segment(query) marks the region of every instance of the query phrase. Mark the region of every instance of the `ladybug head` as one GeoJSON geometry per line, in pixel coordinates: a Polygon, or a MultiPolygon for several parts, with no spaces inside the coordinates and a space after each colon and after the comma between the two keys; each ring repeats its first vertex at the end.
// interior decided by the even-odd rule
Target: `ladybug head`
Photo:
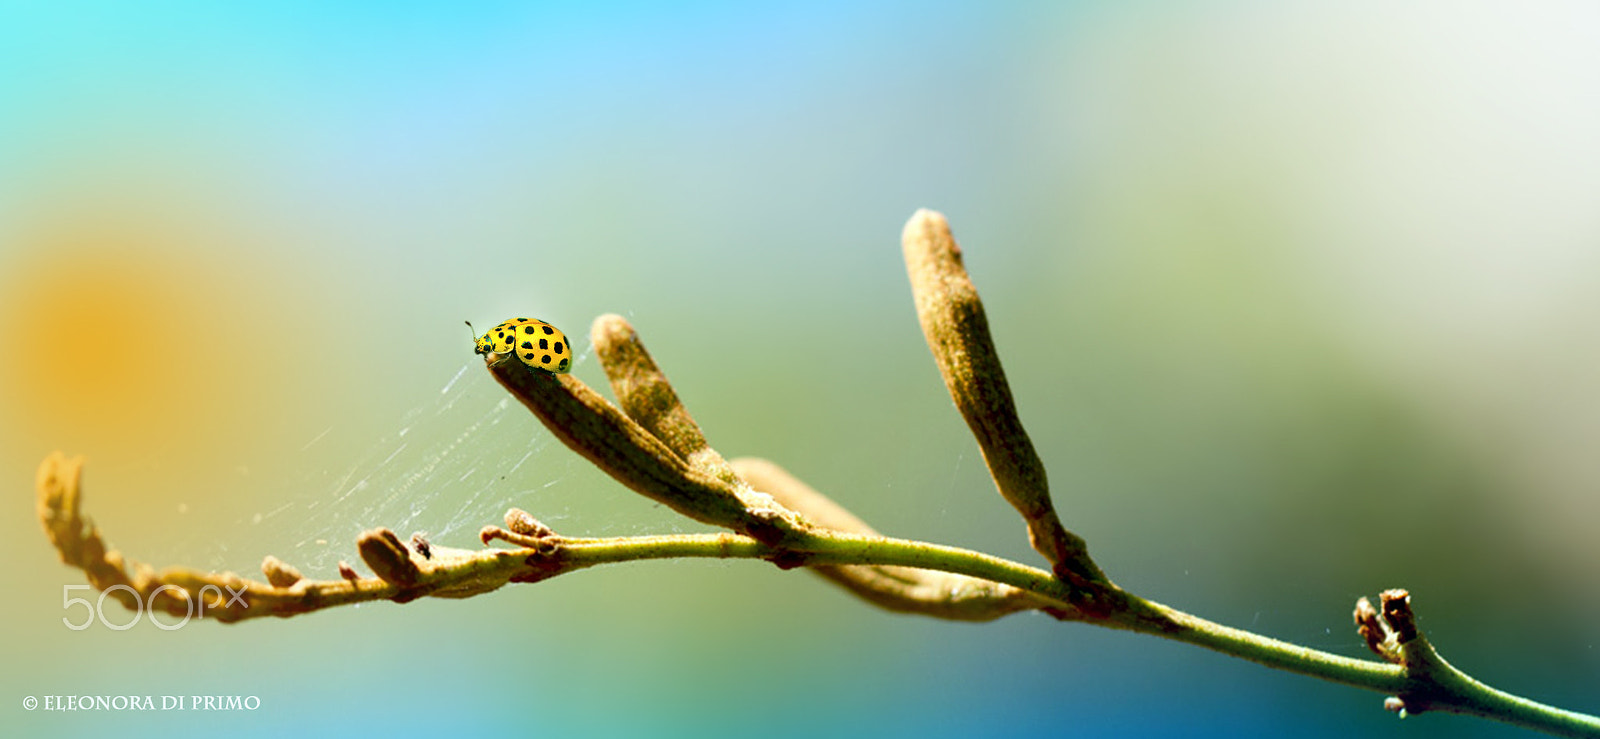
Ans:
{"type": "Polygon", "coordinates": [[[491,342],[489,332],[481,336],[477,336],[469,320],[466,323],[472,335],[476,336],[475,345],[475,353],[480,354],[487,354],[491,352],[491,342]]]}

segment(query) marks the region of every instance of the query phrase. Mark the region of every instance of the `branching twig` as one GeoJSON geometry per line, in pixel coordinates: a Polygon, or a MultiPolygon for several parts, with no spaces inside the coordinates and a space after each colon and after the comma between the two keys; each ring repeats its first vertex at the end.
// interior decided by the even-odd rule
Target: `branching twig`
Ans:
{"type": "Polygon", "coordinates": [[[488,354],[490,373],[560,439],[624,485],[695,520],[729,529],[730,533],[588,539],[561,536],[522,510],[508,510],[504,527],[485,526],[480,541],[509,543],[515,549],[452,549],[415,534],[408,543],[384,527],[363,533],[356,548],[376,577],[364,577],[341,561],[339,579],[313,580],[273,556],[261,565],[267,582],[181,568],[156,570],[113,551],[81,513],[81,461],[56,453],[43,461],[38,478],[39,516],[63,561],[86,572],[90,583],[127,605],[230,622],[266,616],[290,616],[363,601],[476,596],[514,582],[528,583],[603,564],[663,558],[736,558],[765,560],[785,569],[808,568],[883,609],[977,622],[1024,610],[1182,641],[1279,669],[1390,694],[1387,706],[1403,715],[1432,711],[1465,713],[1563,735],[1600,737],[1600,719],[1539,704],[1486,687],[1445,662],[1416,627],[1405,591],[1385,591],[1381,611],[1364,598],[1356,606],[1357,631],[1384,662],[1350,659],[1216,624],[1125,592],[1112,583],[1089,557],[1085,542],[1062,525],[1049,496],[1044,468],[1020,423],[976,292],[943,216],[920,210],[906,226],[903,244],[920,320],[945,382],[980,446],[998,489],[1027,522],[1031,542],[1052,566],[1050,572],[969,550],[882,536],[854,515],[768,460],[726,460],[713,449],[629,324],[618,315],[597,318],[591,335],[621,409],[570,375],[548,375],[488,354]]]}
{"type": "MultiPolygon", "coordinates": [[[[829,566],[812,564],[812,569],[866,600],[889,610],[967,621],[985,621],[1022,610],[1036,609],[1047,610],[1061,618],[1075,617],[1075,612],[1061,610],[1049,601],[1018,587],[975,577],[934,570],[891,566],[858,564],[829,566]]],[[[803,514],[818,525],[833,531],[877,537],[878,533],[850,512],[773,463],[759,458],[732,459],[732,468],[757,489],[769,493],[782,504],[803,514]]]]}

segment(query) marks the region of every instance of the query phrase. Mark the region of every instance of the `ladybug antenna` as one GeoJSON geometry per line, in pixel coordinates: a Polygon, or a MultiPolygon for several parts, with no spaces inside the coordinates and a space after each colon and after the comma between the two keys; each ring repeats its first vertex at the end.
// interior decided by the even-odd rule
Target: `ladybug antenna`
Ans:
{"type": "Polygon", "coordinates": [[[475,330],[470,322],[471,321],[464,321],[468,328],[475,341],[477,337],[475,330]]]}

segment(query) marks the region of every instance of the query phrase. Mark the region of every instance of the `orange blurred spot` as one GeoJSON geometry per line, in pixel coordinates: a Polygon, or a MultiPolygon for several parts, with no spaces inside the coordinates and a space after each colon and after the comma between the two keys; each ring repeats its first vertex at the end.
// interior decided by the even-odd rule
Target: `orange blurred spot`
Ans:
{"type": "Polygon", "coordinates": [[[4,390],[22,428],[60,443],[114,443],[150,451],[187,434],[206,434],[206,429],[189,428],[203,416],[203,404],[219,396],[221,381],[211,372],[226,341],[212,306],[214,283],[154,234],[130,230],[104,229],[58,233],[26,246],[33,256],[8,275],[0,327],[0,355],[6,356],[4,390]]]}

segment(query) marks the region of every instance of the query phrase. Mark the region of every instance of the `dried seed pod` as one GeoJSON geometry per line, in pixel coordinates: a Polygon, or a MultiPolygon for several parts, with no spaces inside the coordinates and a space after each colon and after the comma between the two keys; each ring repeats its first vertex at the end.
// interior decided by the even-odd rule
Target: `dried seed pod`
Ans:
{"type": "Polygon", "coordinates": [[[629,322],[621,316],[609,313],[596,319],[591,330],[591,339],[599,359],[606,371],[613,391],[623,411],[684,459],[740,489],[746,487],[724,458],[710,446],[699,426],[688,412],[663,372],[655,362],[629,322]]]}
{"type": "Polygon", "coordinates": [[[664,442],[574,376],[526,372],[502,363],[487,366],[498,382],[534,413],[554,436],[627,487],[698,521],[728,528],[771,545],[779,545],[788,534],[803,529],[803,524],[789,511],[754,506],[741,493],[749,494],[748,487],[737,486],[679,456],[664,442]]]}
{"type": "Polygon", "coordinates": [[[1076,573],[1096,580],[1105,578],[1087,559],[1085,542],[1062,525],[1051,500],[1044,466],[1021,424],[990,332],[982,302],[964,266],[961,251],[942,214],[920,209],[908,222],[903,232],[903,249],[919,319],[932,353],[957,407],[976,438],[999,492],[1025,519],[1033,548],[1045,557],[1062,577],[1064,565],[1086,571],[1076,573]]]}

